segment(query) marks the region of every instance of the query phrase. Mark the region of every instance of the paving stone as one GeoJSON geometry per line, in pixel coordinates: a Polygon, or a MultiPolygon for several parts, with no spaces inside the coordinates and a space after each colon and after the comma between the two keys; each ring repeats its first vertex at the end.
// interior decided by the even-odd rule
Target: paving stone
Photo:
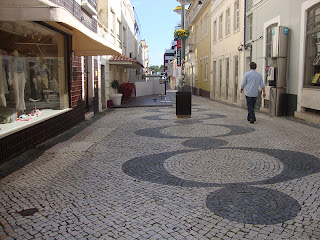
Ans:
{"type": "MultiPolygon", "coordinates": [[[[284,118],[271,117],[257,112],[257,123],[249,124],[246,120],[246,110],[199,97],[192,96],[192,117],[188,119],[176,119],[175,108],[166,107],[142,108],[123,108],[104,113],[88,122],[85,122],[56,138],[32,150],[39,152],[29,164],[1,179],[0,186],[0,238],[25,239],[31,238],[48,239],[202,239],[320,239],[320,233],[320,162],[319,127],[284,118]],[[33,208],[40,210],[32,216],[24,217],[17,212],[33,208]]],[[[0,172],[9,172],[0,165],[0,172]]]]}

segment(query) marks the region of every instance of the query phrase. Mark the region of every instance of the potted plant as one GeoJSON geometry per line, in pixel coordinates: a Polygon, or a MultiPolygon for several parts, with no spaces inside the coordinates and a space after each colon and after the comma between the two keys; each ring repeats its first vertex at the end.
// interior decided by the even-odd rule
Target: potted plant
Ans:
{"type": "Polygon", "coordinates": [[[185,39],[187,39],[189,37],[190,33],[190,32],[189,30],[185,30],[182,29],[174,31],[174,37],[180,39],[180,40],[185,39]]]}
{"type": "Polygon", "coordinates": [[[122,94],[119,93],[120,84],[119,80],[113,80],[110,85],[111,87],[112,88],[113,88],[115,92],[114,94],[110,94],[110,97],[112,101],[113,105],[117,106],[121,105],[122,94]]]}

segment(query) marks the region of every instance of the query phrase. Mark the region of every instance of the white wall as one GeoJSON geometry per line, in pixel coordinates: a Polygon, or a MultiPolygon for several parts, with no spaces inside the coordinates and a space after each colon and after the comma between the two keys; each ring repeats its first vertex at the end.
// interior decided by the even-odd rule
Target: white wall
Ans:
{"type": "Polygon", "coordinates": [[[287,93],[298,95],[298,87],[299,65],[300,36],[301,20],[301,8],[302,0],[280,0],[282,1],[274,0],[256,1],[259,3],[253,6],[253,39],[260,37],[259,35],[263,34],[263,39],[256,42],[253,46],[253,61],[256,61],[258,65],[259,71],[264,77],[264,67],[265,63],[264,59],[266,46],[265,47],[266,37],[266,33],[265,31],[267,27],[274,23],[278,23],[279,26],[285,26],[289,28],[289,48],[287,62],[288,60],[287,89],[287,93]]]}
{"type": "Polygon", "coordinates": [[[137,81],[136,83],[135,81],[136,91],[136,97],[144,96],[153,95],[153,83],[150,81],[137,81]]]}
{"type": "Polygon", "coordinates": [[[160,78],[156,78],[146,81],[139,81],[135,82],[136,88],[136,95],[137,97],[141,96],[156,95],[164,94],[165,92],[165,85],[164,83],[162,84],[159,83],[160,78]]]}

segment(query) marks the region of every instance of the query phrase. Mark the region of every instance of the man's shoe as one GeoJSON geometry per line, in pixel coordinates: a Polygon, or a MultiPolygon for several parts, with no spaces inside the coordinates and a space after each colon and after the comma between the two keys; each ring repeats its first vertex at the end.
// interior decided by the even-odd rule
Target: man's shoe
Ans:
{"type": "Polygon", "coordinates": [[[250,122],[252,124],[256,121],[253,119],[251,119],[250,122]]]}

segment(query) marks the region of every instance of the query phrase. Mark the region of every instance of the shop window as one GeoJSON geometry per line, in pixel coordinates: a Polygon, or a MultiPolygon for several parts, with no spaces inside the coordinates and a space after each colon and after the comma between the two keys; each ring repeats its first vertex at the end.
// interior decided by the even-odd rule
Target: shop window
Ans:
{"type": "Polygon", "coordinates": [[[320,88],[320,5],[316,5],[308,11],[307,16],[307,36],[306,47],[305,76],[304,87],[311,87],[320,88]]]}
{"type": "Polygon", "coordinates": [[[1,126],[0,135],[11,128],[17,128],[26,122],[34,122],[56,113],[60,110],[65,109],[69,107],[69,102],[68,85],[66,79],[65,44],[66,40],[64,35],[36,23],[26,22],[6,22],[2,21],[0,24],[0,42],[1,50],[0,60],[1,64],[0,71],[0,120],[1,126]]]}

